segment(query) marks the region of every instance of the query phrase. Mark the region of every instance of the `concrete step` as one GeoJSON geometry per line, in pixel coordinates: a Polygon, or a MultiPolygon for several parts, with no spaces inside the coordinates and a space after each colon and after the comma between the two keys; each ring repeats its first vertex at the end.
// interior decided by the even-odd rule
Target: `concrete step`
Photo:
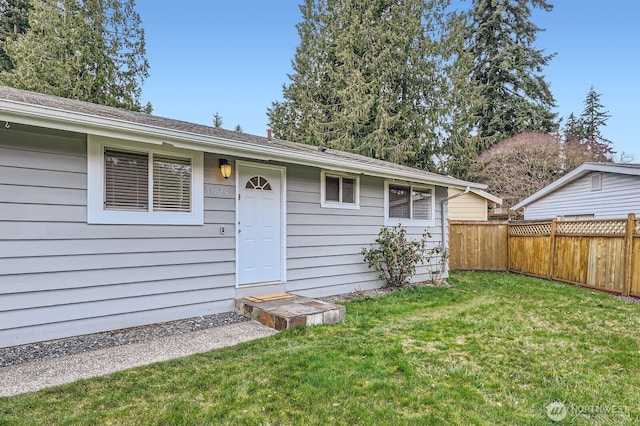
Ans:
{"type": "Polygon", "coordinates": [[[345,307],[290,293],[276,293],[267,295],[249,296],[235,301],[235,311],[240,314],[251,319],[256,320],[267,326],[280,330],[297,327],[339,323],[344,322],[346,315],[345,307]]]}

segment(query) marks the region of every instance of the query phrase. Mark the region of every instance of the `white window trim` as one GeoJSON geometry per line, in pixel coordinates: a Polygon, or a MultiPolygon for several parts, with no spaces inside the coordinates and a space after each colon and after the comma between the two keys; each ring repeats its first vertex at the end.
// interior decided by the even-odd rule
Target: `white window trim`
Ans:
{"type": "MultiPolygon", "coordinates": [[[[400,182],[391,180],[385,180],[384,185],[384,226],[394,226],[398,225],[407,226],[421,226],[419,227],[435,226],[435,186],[429,185],[417,185],[405,182],[400,182]],[[431,210],[431,220],[418,220],[403,218],[389,218],[389,185],[402,186],[409,188],[410,193],[414,191],[414,190],[427,189],[431,190],[432,197],[431,210]]],[[[410,211],[413,215],[413,206],[410,206],[410,211]]]]}
{"type": "MultiPolygon", "coordinates": [[[[87,223],[94,224],[187,225],[202,225],[204,221],[204,154],[201,152],[139,143],[93,135],[88,135],[87,144],[88,177],[87,182],[87,223]],[[104,161],[104,147],[128,150],[136,152],[160,154],[179,157],[190,158],[192,165],[192,212],[149,212],[108,210],[104,209],[105,178],[104,161]]],[[[151,199],[148,204],[152,205],[151,199]]],[[[150,182],[150,186],[154,183],[150,182]]]]}
{"type": "Polygon", "coordinates": [[[321,170],[320,182],[321,200],[321,207],[324,208],[345,209],[360,210],[360,177],[357,175],[349,174],[327,170],[321,170]],[[355,203],[348,203],[332,201],[326,201],[326,176],[340,178],[340,200],[342,197],[342,178],[353,179],[355,182],[355,203]]]}

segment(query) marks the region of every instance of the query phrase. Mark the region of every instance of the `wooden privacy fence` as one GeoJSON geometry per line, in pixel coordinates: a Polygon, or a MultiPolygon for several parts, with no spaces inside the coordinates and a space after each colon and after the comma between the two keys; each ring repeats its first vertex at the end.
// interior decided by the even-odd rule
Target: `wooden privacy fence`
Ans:
{"type": "Polygon", "coordinates": [[[570,283],[623,295],[640,296],[640,222],[633,214],[629,214],[627,219],[583,220],[568,221],[555,219],[550,221],[530,222],[480,222],[450,221],[449,242],[450,270],[479,270],[513,272],[570,283]]]}

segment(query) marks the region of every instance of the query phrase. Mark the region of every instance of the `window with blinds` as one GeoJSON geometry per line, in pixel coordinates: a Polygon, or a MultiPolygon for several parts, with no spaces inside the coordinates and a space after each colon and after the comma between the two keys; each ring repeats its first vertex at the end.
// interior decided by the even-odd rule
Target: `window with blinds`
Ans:
{"type": "Polygon", "coordinates": [[[411,217],[410,213],[411,211],[410,203],[411,201],[409,196],[410,192],[409,188],[397,186],[393,186],[389,185],[389,217],[394,218],[405,218],[410,219],[411,217]]]}
{"type": "Polygon", "coordinates": [[[152,211],[165,212],[192,212],[192,166],[190,158],[182,158],[150,153],[141,153],[109,148],[104,149],[105,174],[104,208],[108,210],[149,211],[150,199],[152,199],[152,211]],[[149,181],[153,183],[150,189],[149,181]]]}
{"type": "Polygon", "coordinates": [[[149,170],[148,154],[144,153],[137,153],[106,148],[104,153],[105,169],[105,192],[104,209],[143,211],[147,211],[149,203],[149,170]]]}
{"type": "Polygon", "coordinates": [[[404,223],[414,221],[423,223],[432,221],[434,218],[434,207],[433,188],[427,188],[415,187],[411,185],[404,186],[404,185],[389,184],[387,188],[386,200],[387,206],[386,218],[404,223]]]}
{"type": "Polygon", "coordinates": [[[192,171],[191,160],[187,158],[176,158],[158,155],[153,155],[153,207],[154,211],[164,211],[187,212],[191,212],[191,193],[192,171]]]}

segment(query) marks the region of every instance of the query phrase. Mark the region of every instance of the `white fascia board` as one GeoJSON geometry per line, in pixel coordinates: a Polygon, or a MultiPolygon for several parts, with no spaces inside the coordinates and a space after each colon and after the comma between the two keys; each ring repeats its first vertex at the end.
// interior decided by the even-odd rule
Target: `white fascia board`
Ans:
{"type": "Polygon", "coordinates": [[[471,192],[479,196],[495,203],[499,205],[502,205],[503,200],[502,199],[487,192],[482,190],[471,188],[470,191],[471,192]]]}
{"type": "Polygon", "coordinates": [[[330,157],[320,158],[316,155],[292,151],[269,145],[264,146],[251,143],[154,126],[77,112],[7,100],[0,100],[0,121],[14,122],[41,127],[47,127],[63,130],[160,145],[167,143],[179,148],[197,150],[219,154],[239,156],[256,160],[291,162],[297,164],[357,174],[364,174],[387,179],[405,179],[410,182],[465,189],[467,186],[479,189],[486,189],[487,185],[464,181],[445,176],[425,176],[418,171],[398,170],[387,168],[381,169],[379,165],[361,163],[353,160],[330,157]]]}

